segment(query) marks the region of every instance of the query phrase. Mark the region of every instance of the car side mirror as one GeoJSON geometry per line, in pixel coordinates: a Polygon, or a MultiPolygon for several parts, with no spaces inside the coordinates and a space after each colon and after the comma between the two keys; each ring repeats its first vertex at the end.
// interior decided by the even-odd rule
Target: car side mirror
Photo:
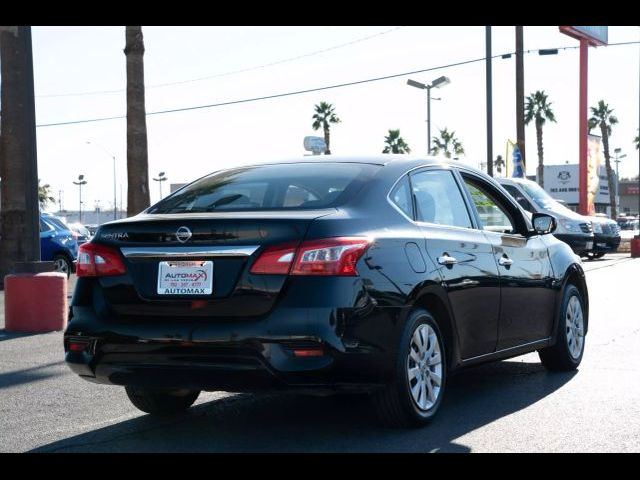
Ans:
{"type": "Polygon", "coordinates": [[[547,214],[541,213],[533,213],[532,220],[533,225],[535,232],[541,235],[552,233],[556,229],[557,225],[556,219],[552,216],[547,214]]]}

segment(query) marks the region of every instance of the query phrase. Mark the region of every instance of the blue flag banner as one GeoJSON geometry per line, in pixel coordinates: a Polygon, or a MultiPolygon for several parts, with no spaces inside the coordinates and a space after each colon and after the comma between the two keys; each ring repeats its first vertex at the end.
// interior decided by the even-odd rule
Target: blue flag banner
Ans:
{"type": "Polygon", "coordinates": [[[518,145],[517,144],[513,146],[512,159],[513,171],[512,178],[525,178],[524,164],[522,160],[522,156],[518,145]]]}

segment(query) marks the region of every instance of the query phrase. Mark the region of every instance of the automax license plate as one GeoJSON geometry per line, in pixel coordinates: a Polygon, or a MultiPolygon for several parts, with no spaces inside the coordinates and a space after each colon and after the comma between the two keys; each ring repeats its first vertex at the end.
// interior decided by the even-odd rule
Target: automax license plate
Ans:
{"type": "Polygon", "coordinates": [[[213,261],[163,261],[159,263],[157,290],[158,295],[208,295],[212,293],[213,279],[213,261]]]}

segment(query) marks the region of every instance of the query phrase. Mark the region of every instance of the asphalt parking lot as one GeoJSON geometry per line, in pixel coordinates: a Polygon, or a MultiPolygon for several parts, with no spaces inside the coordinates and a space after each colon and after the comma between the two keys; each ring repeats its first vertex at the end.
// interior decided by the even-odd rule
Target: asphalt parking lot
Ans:
{"type": "MultiPolygon", "coordinates": [[[[442,409],[433,423],[424,429],[394,430],[381,427],[361,397],[348,396],[323,398],[298,396],[230,394],[224,392],[204,393],[186,414],[157,420],[137,410],[129,402],[122,388],[88,383],[73,375],[63,363],[62,332],[30,335],[7,333],[0,315],[0,452],[433,452],[640,452],[640,309],[637,302],[640,261],[627,253],[610,255],[585,264],[591,302],[590,325],[583,362],[576,373],[547,374],[535,353],[467,370],[451,377],[442,409]]],[[[4,312],[4,293],[0,292],[0,312],[4,312]]]]}

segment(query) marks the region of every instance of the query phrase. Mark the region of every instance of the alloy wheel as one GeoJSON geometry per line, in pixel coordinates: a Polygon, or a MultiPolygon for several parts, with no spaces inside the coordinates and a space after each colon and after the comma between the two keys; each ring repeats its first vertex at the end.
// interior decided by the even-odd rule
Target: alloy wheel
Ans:
{"type": "Polygon", "coordinates": [[[67,274],[69,273],[69,267],[68,263],[65,259],[61,258],[57,258],[54,260],[55,270],[55,271],[67,274]]]}
{"type": "Polygon", "coordinates": [[[582,309],[580,302],[577,296],[573,295],[569,300],[566,311],[566,335],[569,352],[573,359],[577,359],[580,357],[584,343],[584,321],[582,309]]]}
{"type": "Polygon", "coordinates": [[[440,346],[436,332],[430,325],[422,324],[414,331],[411,340],[409,354],[407,360],[407,375],[413,401],[420,410],[426,411],[433,407],[437,401],[440,394],[442,378],[442,360],[440,346]]]}

